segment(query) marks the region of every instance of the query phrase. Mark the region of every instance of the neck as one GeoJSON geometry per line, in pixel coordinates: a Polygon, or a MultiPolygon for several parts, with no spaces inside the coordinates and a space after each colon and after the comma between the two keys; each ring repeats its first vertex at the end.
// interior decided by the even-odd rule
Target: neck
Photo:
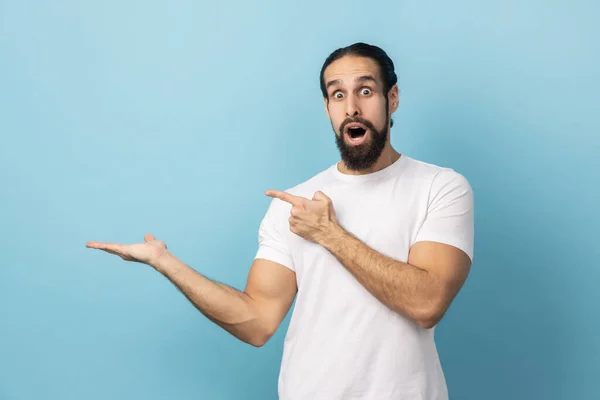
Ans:
{"type": "Polygon", "coordinates": [[[394,149],[388,141],[380,156],[373,166],[367,169],[359,171],[349,170],[343,161],[340,161],[337,166],[338,170],[344,174],[355,175],[361,175],[366,174],[373,173],[388,167],[398,160],[402,156],[394,149]]]}

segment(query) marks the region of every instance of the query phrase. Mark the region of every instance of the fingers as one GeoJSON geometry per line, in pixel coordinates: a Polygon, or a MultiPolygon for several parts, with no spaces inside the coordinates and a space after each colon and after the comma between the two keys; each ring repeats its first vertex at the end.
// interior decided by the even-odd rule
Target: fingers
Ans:
{"type": "MultiPolygon", "coordinates": [[[[270,197],[277,198],[290,204],[294,206],[300,206],[305,204],[308,199],[304,198],[305,197],[296,196],[286,192],[274,190],[268,190],[265,194],[270,197]]],[[[316,191],[312,199],[312,200],[331,201],[331,199],[321,191],[316,191]]]]}
{"type": "MultiPolygon", "coordinates": [[[[121,249],[122,245],[117,243],[105,243],[93,241],[91,241],[86,243],[86,247],[88,248],[92,248],[104,250],[108,250],[117,251],[120,247],[121,249]]],[[[151,234],[146,234],[144,237],[144,242],[149,242],[157,239],[151,234]]]]}
{"type": "Polygon", "coordinates": [[[92,241],[93,242],[90,242],[86,243],[86,247],[89,248],[101,249],[107,245],[105,243],[101,243],[92,241]]]}
{"type": "Polygon", "coordinates": [[[92,248],[93,248],[110,252],[117,252],[121,246],[120,244],[112,243],[89,242],[88,242],[85,247],[92,248]]]}
{"type": "Polygon", "coordinates": [[[313,197],[313,200],[319,200],[330,201],[330,198],[327,196],[321,191],[316,191],[313,197]]]}
{"type": "Polygon", "coordinates": [[[264,193],[268,196],[273,198],[277,198],[288,203],[293,205],[298,206],[302,205],[305,200],[307,200],[307,199],[284,192],[275,190],[268,190],[264,193]]]}

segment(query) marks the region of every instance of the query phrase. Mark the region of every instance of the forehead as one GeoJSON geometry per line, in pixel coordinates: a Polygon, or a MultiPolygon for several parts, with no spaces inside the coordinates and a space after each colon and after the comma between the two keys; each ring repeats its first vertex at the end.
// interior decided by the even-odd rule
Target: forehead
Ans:
{"type": "Polygon", "coordinates": [[[324,71],[324,81],[326,85],[329,81],[338,80],[347,85],[352,84],[357,77],[366,76],[372,76],[379,84],[380,80],[380,70],[378,64],[373,60],[367,57],[345,56],[331,63],[324,71]]]}

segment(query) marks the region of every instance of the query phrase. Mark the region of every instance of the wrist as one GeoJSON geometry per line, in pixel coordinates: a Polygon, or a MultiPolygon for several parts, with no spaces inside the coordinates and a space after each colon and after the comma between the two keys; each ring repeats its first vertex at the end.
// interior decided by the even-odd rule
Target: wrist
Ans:
{"type": "Polygon", "coordinates": [[[342,240],[348,236],[348,234],[340,224],[334,221],[327,231],[327,234],[323,235],[323,236],[319,242],[322,246],[329,250],[331,250],[334,245],[342,240]]]}
{"type": "Polygon", "coordinates": [[[173,268],[174,262],[176,259],[173,254],[166,250],[150,262],[147,264],[159,272],[165,274],[168,270],[173,268]]]}

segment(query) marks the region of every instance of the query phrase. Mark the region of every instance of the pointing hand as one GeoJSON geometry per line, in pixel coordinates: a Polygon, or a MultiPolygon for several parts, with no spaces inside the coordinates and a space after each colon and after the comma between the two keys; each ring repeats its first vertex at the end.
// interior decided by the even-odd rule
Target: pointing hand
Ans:
{"type": "Polygon", "coordinates": [[[311,200],[280,191],[272,190],[268,190],[265,194],[270,197],[277,198],[292,205],[289,221],[290,225],[290,231],[312,242],[319,243],[333,233],[338,225],[335,211],[331,199],[322,192],[318,190],[311,200]]]}

